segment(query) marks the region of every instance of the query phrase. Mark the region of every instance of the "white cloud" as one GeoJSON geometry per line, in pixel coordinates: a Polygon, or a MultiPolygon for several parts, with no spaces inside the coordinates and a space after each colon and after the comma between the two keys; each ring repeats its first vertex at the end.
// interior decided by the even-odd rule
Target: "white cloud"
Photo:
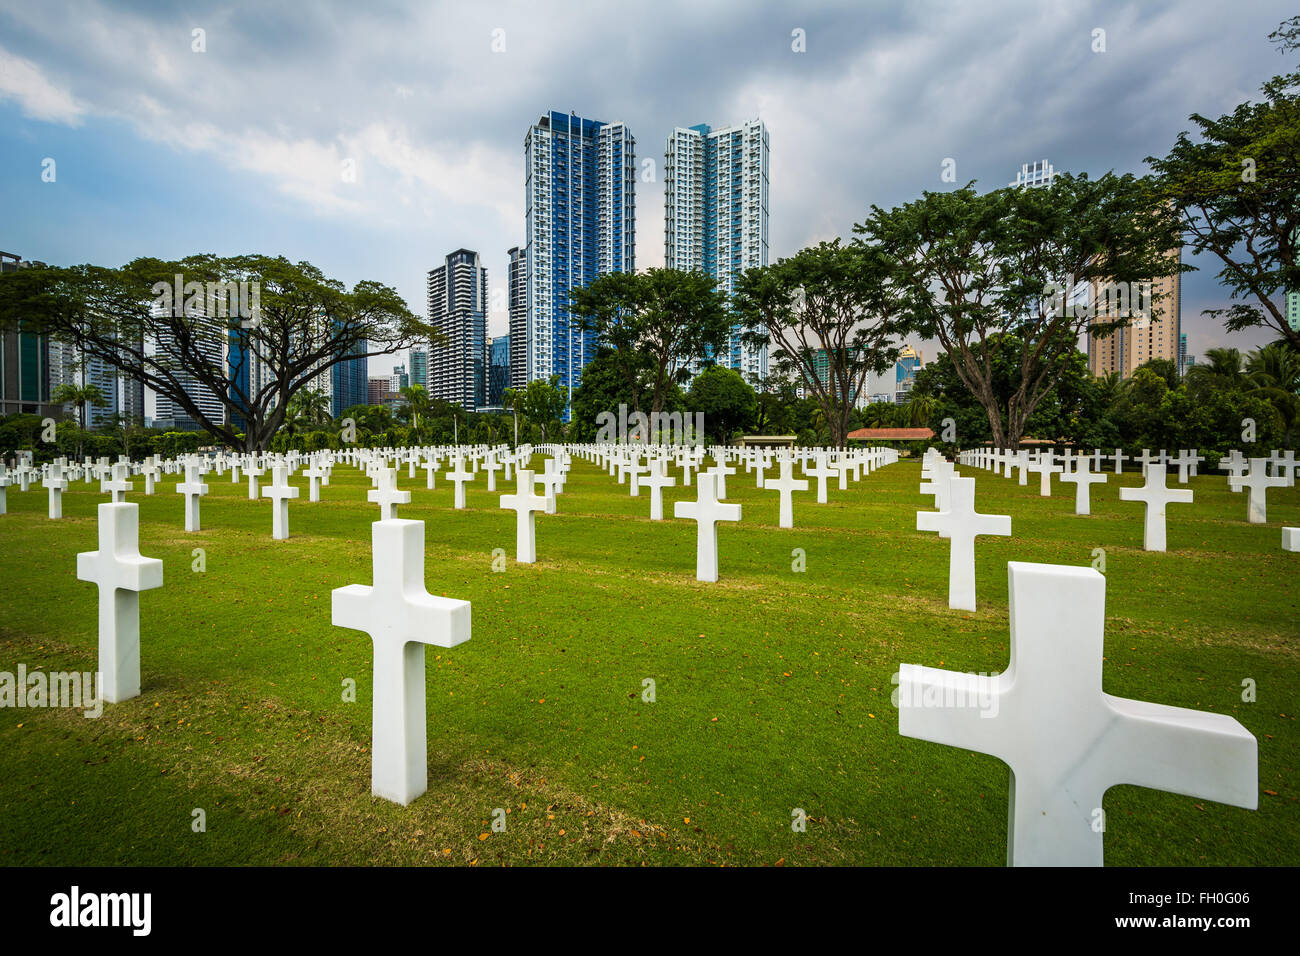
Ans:
{"type": "Polygon", "coordinates": [[[31,61],[15,56],[0,47],[0,99],[16,99],[23,114],[34,119],[77,126],[82,122],[86,107],[75,99],[71,93],[56,86],[47,79],[43,71],[31,61]]]}

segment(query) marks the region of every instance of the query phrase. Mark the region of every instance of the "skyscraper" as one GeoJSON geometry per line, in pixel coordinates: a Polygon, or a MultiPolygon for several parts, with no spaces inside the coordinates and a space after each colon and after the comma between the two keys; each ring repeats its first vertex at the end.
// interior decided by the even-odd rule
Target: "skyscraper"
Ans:
{"type": "MultiPolygon", "coordinates": [[[[1087,347],[1091,374],[1099,377],[1111,372],[1117,372],[1121,378],[1128,378],[1139,367],[1154,359],[1165,359],[1179,364],[1181,328],[1181,274],[1157,278],[1151,282],[1152,301],[1149,317],[1132,316],[1128,325],[1103,338],[1087,335],[1087,347]]],[[[1090,288],[1090,300],[1094,311],[1091,324],[1114,322],[1123,310],[1122,297],[1103,293],[1103,287],[1094,281],[1090,288]]],[[[1181,263],[1181,248],[1169,250],[1168,256],[1181,263]]],[[[1135,310],[1138,305],[1130,294],[1129,311],[1135,310]]]]}
{"type": "Polygon", "coordinates": [[[428,350],[426,346],[417,346],[410,349],[409,353],[410,369],[410,381],[412,385],[428,386],[428,350]]]}
{"type": "Polygon", "coordinates": [[[502,406],[504,390],[510,385],[510,361],[512,350],[512,340],[510,334],[492,338],[490,348],[489,377],[487,403],[488,407],[498,408],[502,406]]]}
{"type": "Polygon", "coordinates": [[[611,272],[635,272],[635,139],[622,122],[607,123],[551,110],[530,127],[525,140],[526,176],[526,315],[525,330],[526,382],[559,375],[559,384],[566,394],[565,421],[573,389],[580,385],[582,368],[594,357],[598,345],[595,333],[574,329],[568,309],[570,289],[587,286],[597,277],[611,272]]]}
{"type": "MultiPolygon", "coordinates": [[[[730,297],[741,274],[747,269],[769,264],[769,134],[761,119],[753,119],[737,126],[713,129],[706,125],[675,129],[668,139],[665,151],[665,264],[668,269],[704,271],[718,282],[718,288],[730,297]]],[[[753,381],[767,376],[767,347],[753,348],[742,343],[740,325],[734,325],[725,352],[715,357],[717,363],[735,369],[753,381]]]]}
{"type": "Polygon", "coordinates": [[[431,398],[438,398],[472,411],[486,402],[487,376],[487,271],[476,252],[460,248],[446,257],[445,263],[428,273],[428,321],[447,338],[445,344],[429,346],[427,390],[431,398]]]}
{"type": "Polygon", "coordinates": [[[1286,318],[1289,326],[1293,331],[1300,331],[1300,291],[1287,292],[1286,318]]]}
{"type": "Polygon", "coordinates": [[[523,388],[528,383],[527,340],[528,308],[527,291],[527,258],[525,250],[520,247],[514,247],[507,251],[509,257],[508,274],[509,358],[509,370],[507,386],[516,389],[523,388]]]}
{"type": "Polygon", "coordinates": [[[357,357],[346,359],[330,367],[331,389],[331,417],[337,418],[341,416],[344,410],[356,405],[364,405],[368,403],[368,360],[365,356],[369,345],[362,339],[349,350],[349,354],[357,357]]]}

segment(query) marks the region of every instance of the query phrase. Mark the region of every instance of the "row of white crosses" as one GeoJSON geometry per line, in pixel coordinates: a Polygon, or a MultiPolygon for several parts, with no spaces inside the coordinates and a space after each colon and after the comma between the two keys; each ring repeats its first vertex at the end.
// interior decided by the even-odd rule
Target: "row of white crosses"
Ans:
{"type": "Polygon", "coordinates": [[[917,530],[933,531],[950,540],[949,580],[949,608],[976,611],[975,538],[980,535],[1010,536],[1012,519],[1008,516],[979,514],[975,509],[975,479],[956,475],[952,464],[930,449],[923,460],[922,476],[930,480],[921,487],[922,492],[934,495],[937,511],[917,513],[917,530]]]}

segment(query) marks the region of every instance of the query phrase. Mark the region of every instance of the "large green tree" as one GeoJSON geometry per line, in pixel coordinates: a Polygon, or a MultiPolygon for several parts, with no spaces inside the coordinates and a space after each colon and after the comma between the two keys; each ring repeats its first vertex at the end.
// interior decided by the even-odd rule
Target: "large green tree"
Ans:
{"type": "Polygon", "coordinates": [[[758,400],[754,388],[735,370],[720,366],[709,366],[693,379],[687,395],[687,404],[692,412],[703,414],[705,433],[719,443],[725,443],[733,432],[752,423],[758,411],[758,400]]]}
{"type": "Polygon", "coordinates": [[[350,290],[309,263],[256,255],[225,258],[200,254],[173,262],[143,257],[117,269],[86,265],[63,268],[30,268],[0,275],[0,327],[26,321],[139,381],[176,404],[217,439],[252,450],[264,450],[283,421],[294,395],[341,361],[390,354],[424,339],[443,341],[440,333],[415,316],[393,289],[373,281],[360,281],[350,290]],[[223,406],[220,415],[199,402],[201,390],[212,394],[223,406]],[[248,373],[254,353],[264,374],[251,379],[248,373]],[[242,436],[234,422],[246,425],[242,436]]]}
{"type": "MultiPolygon", "coordinates": [[[[980,195],[971,185],[948,192],[926,192],[920,199],[888,211],[873,205],[869,218],[854,228],[864,243],[888,257],[909,331],[939,342],[961,381],[984,409],[994,444],[1002,448],[1016,448],[1037,405],[1051,392],[1061,369],[1060,356],[1076,351],[1079,338],[1090,330],[1091,309],[1070,303],[1070,293],[1081,284],[1138,284],[1180,271],[1176,259],[1168,254],[1180,242],[1176,217],[1156,200],[1148,180],[1107,174],[1096,180],[1062,173],[1048,187],[1004,188],[980,195]],[[1003,348],[1013,341],[1021,343],[1010,394],[1001,394],[996,386],[1003,348]]],[[[1091,334],[1111,333],[1137,319],[1135,315],[1096,325],[1091,334]]]]}
{"type": "MultiPolygon", "coordinates": [[[[1300,71],[1274,77],[1262,86],[1263,100],[1239,104],[1233,112],[1214,119],[1195,113],[1190,118],[1200,133],[1196,140],[1183,131],[1167,157],[1146,159],[1158,176],[1159,193],[1179,214],[1192,251],[1208,254],[1222,263],[1218,277],[1236,303],[1227,308],[1207,310],[1207,314],[1221,316],[1228,332],[1264,326],[1277,331],[1292,349],[1300,350],[1300,332],[1286,322],[1285,291],[1300,290],[1300,271],[1296,257],[1300,239],[1300,71]]],[[[1300,17],[1294,17],[1269,36],[1285,55],[1300,49],[1300,17]]]]}
{"type": "Polygon", "coordinates": [[[620,372],[635,403],[633,411],[642,411],[641,398],[642,385],[648,385],[651,422],[664,409],[672,384],[682,384],[689,374],[690,362],[724,346],[730,326],[725,295],[716,288],[716,281],[703,272],[654,268],[638,273],[613,272],[596,278],[589,286],[572,289],[569,310],[578,328],[595,331],[611,356],[612,365],[620,372]]]}
{"type": "Polygon", "coordinates": [[[799,377],[820,406],[834,447],[845,447],[851,413],[872,372],[882,372],[898,358],[894,338],[898,329],[896,297],[891,281],[892,266],[881,250],[860,244],[842,246],[838,239],[810,247],[773,265],[746,270],[737,284],[735,302],[750,344],[770,346],[769,359],[780,377],[799,377]]]}

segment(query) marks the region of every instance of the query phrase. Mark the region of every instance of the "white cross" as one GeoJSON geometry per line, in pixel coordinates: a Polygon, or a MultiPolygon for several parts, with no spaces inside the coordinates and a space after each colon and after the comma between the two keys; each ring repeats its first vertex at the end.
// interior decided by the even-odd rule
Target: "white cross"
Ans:
{"type": "Polygon", "coordinates": [[[651,503],[650,516],[651,520],[663,520],[663,500],[662,491],[664,487],[671,487],[675,485],[675,478],[667,475],[664,461],[657,459],[649,462],[649,474],[641,481],[650,488],[651,496],[651,503]]]}
{"type": "Polygon", "coordinates": [[[487,492],[496,492],[496,472],[504,467],[493,456],[488,459],[484,465],[484,469],[487,473],[487,492]]]}
{"type": "Polygon", "coordinates": [[[208,493],[208,486],[201,482],[198,465],[189,463],[186,468],[186,480],[177,486],[176,490],[185,496],[185,531],[190,532],[198,532],[201,526],[200,521],[200,498],[208,493]]]}
{"type": "Polygon", "coordinates": [[[1102,865],[1103,859],[1102,797],[1110,787],[1126,783],[1254,809],[1257,805],[1257,749],[1254,737],[1229,716],[1114,697],[1101,689],[1105,610],[1105,577],[1093,568],[1012,562],[1008,566],[1010,597],[1010,665],[1002,675],[987,677],[913,665],[899,668],[899,734],[995,756],[1010,766],[1008,864],[1018,866],[1102,865]]]}
{"type": "Polygon", "coordinates": [[[259,500],[259,494],[258,479],[264,472],[263,467],[256,467],[254,461],[249,460],[245,466],[245,474],[248,480],[249,500],[255,501],[259,500]]]}
{"type": "Polygon", "coordinates": [[[128,479],[128,470],[125,464],[114,464],[111,470],[112,478],[101,482],[101,493],[111,493],[111,503],[125,503],[125,493],[133,490],[133,485],[128,479]]]}
{"type": "Polygon", "coordinates": [[[426,471],[427,478],[426,489],[432,491],[435,487],[435,482],[436,474],[440,466],[440,459],[436,457],[427,458],[420,467],[426,471]]]}
{"type": "Polygon", "coordinates": [[[639,453],[634,452],[625,465],[625,471],[630,480],[629,482],[630,486],[629,490],[630,496],[639,496],[640,487],[639,482],[639,475],[644,471],[648,471],[648,465],[643,467],[640,461],[639,453]]]}
{"type": "Polygon", "coordinates": [[[409,491],[402,491],[397,488],[396,481],[396,472],[392,469],[382,468],[377,471],[377,488],[367,491],[367,500],[371,503],[378,504],[381,509],[381,520],[392,520],[397,518],[397,504],[410,504],[411,496],[409,491]]]}
{"type": "Polygon", "coordinates": [[[834,470],[827,464],[825,452],[817,454],[815,467],[809,468],[805,462],[803,469],[805,477],[817,479],[817,502],[821,504],[827,503],[827,488],[826,479],[835,474],[834,470]]]}
{"type": "Polygon", "coordinates": [[[0,464],[0,515],[7,514],[7,488],[12,481],[12,479],[6,472],[3,464],[0,464]]]}
{"type": "Polygon", "coordinates": [[[697,522],[697,580],[714,582],[718,581],[718,558],[717,521],[741,521],[741,504],[722,504],[715,494],[717,477],[711,470],[697,475],[697,501],[679,501],[674,504],[674,517],[692,519],[697,522]]]}
{"type": "Polygon", "coordinates": [[[458,454],[454,461],[455,469],[446,473],[446,477],[455,484],[454,499],[454,509],[465,509],[466,503],[465,484],[473,479],[473,474],[465,470],[463,458],[458,454]]]}
{"type": "Polygon", "coordinates": [[[1221,459],[1218,466],[1219,470],[1224,470],[1228,471],[1230,480],[1237,478],[1244,474],[1247,466],[1246,460],[1238,449],[1233,449],[1229,454],[1221,459]]]}
{"type": "Polygon", "coordinates": [[[974,542],[977,535],[992,535],[1009,536],[1011,532],[1011,517],[1002,515],[988,515],[977,513],[974,506],[975,478],[954,476],[949,479],[949,504],[946,510],[917,513],[917,530],[922,531],[935,531],[950,539],[949,594],[949,608],[976,611],[976,588],[974,542]]]}
{"type": "Polygon", "coordinates": [[[535,512],[546,510],[547,498],[533,494],[534,475],[531,470],[516,468],[517,489],[515,494],[501,495],[499,507],[517,510],[517,538],[516,551],[517,561],[521,563],[532,563],[536,562],[535,512]]]}
{"type": "Polygon", "coordinates": [[[736,474],[736,469],[728,466],[724,458],[715,455],[715,461],[718,463],[708,471],[715,475],[717,480],[716,482],[717,496],[720,499],[726,499],[726,477],[736,474]]]}
{"type": "Polygon", "coordinates": [[[1053,464],[1054,454],[1050,451],[1042,451],[1039,455],[1037,460],[1029,466],[1028,470],[1040,474],[1040,496],[1048,498],[1051,494],[1051,476],[1062,471],[1060,466],[1053,464]]]}
{"type": "Polygon", "coordinates": [[[760,486],[766,490],[776,490],[779,494],[779,528],[793,528],[792,491],[808,491],[809,485],[807,480],[793,478],[793,461],[789,459],[781,459],[779,463],[779,478],[768,479],[760,486]]]}
{"type": "Polygon", "coordinates": [[[53,519],[60,519],[62,515],[62,493],[68,486],[68,481],[64,479],[62,465],[55,463],[50,466],[49,473],[42,483],[48,491],[48,518],[53,519]]]}
{"type": "Polygon", "coordinates": [[[1113,456],[1109,456],[1113,459],[1115,475],[1123,474],[1123,463],[1129,458],[1123,452],[1122,448],[1116,448],[1113,456]]]}
{"type": "Polygon", "coordinates": [[[1193,499],[1193,490],[1170,489],[1166,487],[1167,472],[1163,465],[1153,463],[1146,467],[1146,484],[1142,488],[1128,487],[1120,488],[1120,499],[1126,501],[1145,501],[1144,546],[1145,551],[1166,551],[1166,504],[1171,503],[1191,503],[1193,499]]]}
{"type": "Polygon", "coordinates": [[[163,561],[141,556],[138,547],[139,505],[131,503],[103,503],[98,506],[98,551],[77,553],[77,579],[99,585],[98,635],[99,667],[102,700],[115,703],[140,695],[139,592],[163,586],[163,561]]]}
{"type": "Polygon", "coordinates": [[[1229,477],[1229,487],[1234,492],[1240,492],[1243,487],[1249,489],[1248,502],[1248,523],[1266,523],[1266,495],[1268,487],[1284,487],[1287,481],[1284,475],[1269,476],[1268,471],[1268,458],[1251,458],[1249,472],[1241,477],[1229,477]]]}
{"type": "Polygon", "coordinates": [[[288,486],[287,467],[283,465],[275,465],[273,469],[273,482],[262,491],[262,496],[272,499],[273,515],[273,540],[286,540],[289,536],[289,523],[288,500],[299,497],[300,488],[288,486]]]}
{"type": "Polygon", "coordinates": [[[471,603],[428,594],[424,581],[424,521],[390,519],[372,523],[372,586],[352,585],[332,590],[332,624],[369,633],[373,643],[374,660],[372,698],[372,794],[406,806],[427,789],[427,742],[425,644],[451,648],[471,639],[471,603]]]}
{"type": "MultiPolygon", "coordinates": [[[[547,458],[543,474],[534,477],[534,482],[543,485],[545,501],[545,514],[556,514],[557,502],[556,498],[557,488],[563,484],[563,475],[555,470],[555,458],[547,458]]],[[[634,488],[636,480],[634,475],[633,480],[634,488]]]]}
{"type": "Polygon", "coordinates": [[[1104,473],[1090,471],[1090,457],[1079,457],[1077,461],[1075,470],[1062,474],[1061,481],[1076,484],[1075,508],[1076,515],[1090,515],[1090,486],[1095,483],[1105,483],[1108,479],[1104,473]]]}
{"type": "Polygon", "coordinates": [[[145,495],[150,496],[155,494],[155,484],[160,472],[159,466],[153,462],[148,462],[141,468],[141,472],[145,478],[145,495]]]}
{"type": "Polygon", "coordinates": [[[313,461],[308,468],[304,469],[303,474],[309,481],[309,502],[315,503],[320,501],[320,495],[321,479],[327,478],[327,472],[323,469],[318,461],[313,461]]]}

